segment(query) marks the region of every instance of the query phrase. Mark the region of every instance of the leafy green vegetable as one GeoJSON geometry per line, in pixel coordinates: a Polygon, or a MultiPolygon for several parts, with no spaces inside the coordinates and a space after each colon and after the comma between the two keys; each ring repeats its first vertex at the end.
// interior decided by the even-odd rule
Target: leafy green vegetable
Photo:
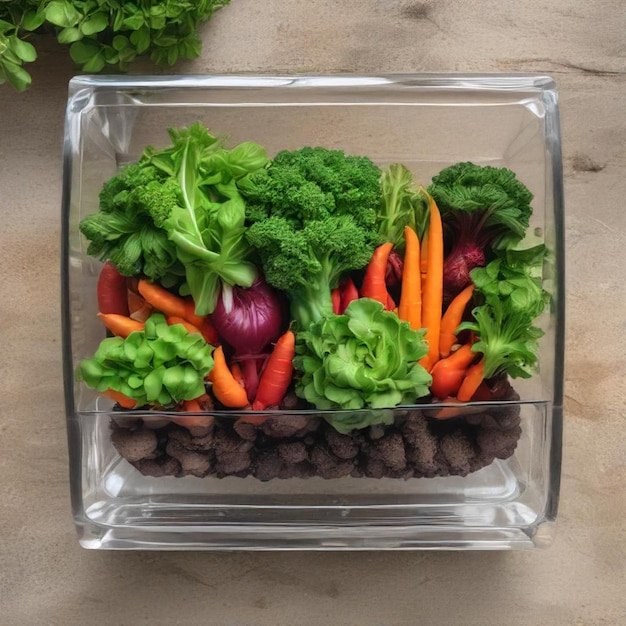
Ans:
{"type": "Polygon", "coordinates": [[[192,294],[198,316],[213,312],[222,285],[251,286],[257,277],[256,267],[248,260],[251,250],[244,236],[245,204],[236,184],[240,180],[266,166],[269,161],[263,148],[248,141],[231,150],[224,149],[223,142],[212,135],[201,124],[196,123],[185,129],[170,129],[172,146],[159,151],[147,148],[138,163],[130,165],[105,184],[100,195],[100,212],[86,217],[80,224],[80,230],[91,242],[86,252],[103,260],[111,259],[122,274],[130,276],[142,273],[168,287],[179,286],[182,294],[192,294]]]}
{"type": "Polygon", "coordinates": [[[83,360],[78,366],[77,379],[102,392],[111,389],[135,400],[138,407],[148,404],[160,407],[170,407],[182,400],[193,400],[205,392],[204,379],[213,367],[212,348],[199,334],[191,334],[180,324],[169,326],[161,313],[155,313],[145,322],[145,330],[133,332],[126,338],[114,337],[102,340],[93,358],[83,360]]]}
{"type": "MultiPolygon", "coordinates": [[[[382,409],[415,402],[417,398],[427,395],[431,377],[417,361],[427,353],[423,330],[413,330],[392,312],[384,311],[383,305],[371,299],[361,298],[350,303],[344,315],[330,315],[314,323],[306,330],[297,333],[295,367],[302,373],[296,384],[296,394],[319,409],[382,409]]],[[[339,430],[343,430],[341,416],[328,416],[328,421],[339,430]]],[[[385,415],[373,412],[369,425],[385,415]]],[[[348,416],[346,428],[351,421],[348,416]]]]}
{"type": "Polygon", "coordinates": [[[508,250],[501,254],[484,268],[476,268],[471,271],[470,276],[477,289],[489,300],[507,298],[512,312],[526,313],[530,320],[541,314],[549,300],[549,293],[541,287],[541,269],[546,250],[544,245],[539,245],[525,250],[508,250]]]}
{"type": "Polygon", "coordinates": [[[382,173],[381,180],[382,197],[383,201],[377,219],[377,228],[382,240],[393,242],[395,248],[400,249],[404,248],[404,226],[411,226],[421,239],[427,226],[428,216],[428,203],[426,197],[415,183],[411,171],[402,164],[392,164],[382,173]]]}
{"type": "Polygon", "coordinates": [[[484,265],[493,257],[494,251],[512,248],[524,237],[532,210],[530,205],[533,195],[509,169],[478,165],[465,161],[446,168],[433,178],[428,191],[434,198],[440,210],[446,231],[446,241],[451,242],[444,263],[444,289],[451,297],[470,284],[470,270],[484,265]]]}
{"type": "Polygon", "coordinates": [[[167,287],[180,284],[184,278],[184,269],[178,258],[175,244],[169,240],[167,231],[161,228],[174,207],[182,204],[181,190],[176,180],[169,176],[143,158],[139,163],[126,166],[122,171],[106,183],[100,193],[100,211],[84,218],[79,225],[80,230],[90,242],[86,253],[102,260],[111,260],[123,275],[130,276],[143,274],[153,281],[158,281],[167,287]]]}
{"type": "Polygon", "coordinates": [[[376,229],[376,215],[381,202],[380,169],[366,157],[346,155],[343,151],[307,147],[292,152],[284,151],[277,155],[268,169],[239,181],[238,185],[247,202],[246,217],[249,226],[246,238],[256,252],[268,283],[288,293],[291,301],[292,316],[304,329],[312,322],[332,313],[331,290],[337,286],[340,277],[344,272],[362,268],[367,264],[379,238],[376,229]]]}
{"type": "Polygon", "coordinates": [[[192,59],[200,55],[201,43],[198,32],[201,25],[209,20],[216,10],[228,4],[230,0],[199,0],[195,1],[155,0],[148,2],[121,2],[117,0],[0,0],[0,84],[7,80],[20,92],[31,84],[31,77],[21,65],[36,59],[34,46],[22,40],[32,31],[54,32],[60,44],[69,44],[71,58],[86,72],[99,72],[106,68],[126,71],[130,63],[138,57],[146,55],[157,65],[174,65],[179,58],[192,59]]]}
{"type": "Polygon", "coordinates": [[[526,310],[517,310],[512,306],[509,299],[499,298],[488,298],[484,305],[476,307],[472,312],[475,322],[464,322],[459,326],[459,330],[470,330],[478,333],[479,339],[472,347],[472,351],[484,354],[484,379],[504,372],[514,378],[520,377],[527,378],[531,377],[537,363],[538,339],[544,335],[542,330],[532,325],[533,316],[531,312],[526,310]]]}

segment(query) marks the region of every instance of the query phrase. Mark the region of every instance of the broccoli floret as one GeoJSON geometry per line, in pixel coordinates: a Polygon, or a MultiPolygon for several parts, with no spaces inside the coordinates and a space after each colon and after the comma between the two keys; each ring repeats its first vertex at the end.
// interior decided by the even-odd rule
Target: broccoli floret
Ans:
{"type": "Polygon", "coordinates": [[[311,220],[324,219],[333,215],[352,215],[356,223],[366,228],[372,228],[381,202],[380,177],[382,172],[368,157],[347,155],[343,151],[307,147],[292,152],[284,151],[278,153],[268,170],[251,177],[242,191],[247,198],[250,214],[262,213],[269,217],[282,217],[295,225],[311,220]]]}
{"type": "Polygon", "coordinates": [[[293,317],[303,328],[332,312],[331,290],[337,286],[342,274],[364,267],[368,262],[379,239],[376,230],[376,215],[381,202],[380,169],[366,157],[346,156],[343,151],[320,148],[304,148],[293,152],[281,151],[267,170],[247,178],[239,187],[247,200],[246,217],[248,225],[247,239],[255,250],[268,283],[286,292],[290,296],[293,317]]]}

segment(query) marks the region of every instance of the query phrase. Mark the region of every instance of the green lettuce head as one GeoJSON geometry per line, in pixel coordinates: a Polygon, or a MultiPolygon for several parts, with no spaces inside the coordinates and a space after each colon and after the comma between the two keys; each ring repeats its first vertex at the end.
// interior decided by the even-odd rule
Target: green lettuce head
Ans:
{"type": "Polygon", "coordinates": [[[147,404],[163,407],[173,406],[182,400],[193,400],[205,392],[204,379],[213,367],[213,347],[207,344],[201,335],[189,332],[180,324],[168,325],[164,316],[154,312],[146,322],[144,330],[132,332],[127,338],[115,337],[107,338],[102,341],[93,357],[82,361],[78,366],[77,379],[101,392],[111,389],[135,400],[137,408],[147,404]]]}
{"type": "MultiPolygon", "coordinates": [[[[384,310],[383,305],[367,297],[352,301],[343,315],[332,315],[318,321],[297,335],[295,366],[301,374],[296,384],[296,394],[321,410],[383,409],[403,404],[413,404],[418,398],[428,395],[431,376],[417,361],[428,353],[423,330],[412,330],[407,322],[401,321],[396,314],[384,310]]],[[[376,413],[372,413],[372,418],[377,424],[376,413]]],[[[334,426],[334,417],[329,419],[334,426]]]]}

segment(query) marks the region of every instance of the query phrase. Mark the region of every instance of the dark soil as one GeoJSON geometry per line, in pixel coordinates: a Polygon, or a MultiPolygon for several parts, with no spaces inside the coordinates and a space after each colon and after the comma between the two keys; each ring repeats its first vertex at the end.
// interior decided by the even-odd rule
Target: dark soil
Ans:
{"type": "MultiPolygon", "coordinates": [[[[306,478],[316,476],[329,479],[347,476],[381,478],[412,478],[457,475],[463,476],[489,465],[496,459],[506,459],[513,454],[521,434],[520,421],[520,405],[485,407],[481,412],[453,419],[439,420],[430,417],[427,409],[406,411],[390,426],[375,426],[344,435],[317,417],[284,414],[256,425],[232,418],[215,418],[213,425],[199,436],[174,423],[145,423],[136,417],[119,415],[111,423],[113,444],[121,456],[135,466],[142,474],[155,477],[166,476],[252,476],[264,481],[276,478],[306,478]]],[[[517,401],[518,395],[509,387],[500,399],[517,401]]]]}

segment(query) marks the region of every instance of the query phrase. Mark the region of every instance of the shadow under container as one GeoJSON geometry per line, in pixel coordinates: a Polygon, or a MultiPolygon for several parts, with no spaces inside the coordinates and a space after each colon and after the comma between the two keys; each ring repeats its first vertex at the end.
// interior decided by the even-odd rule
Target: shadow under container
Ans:
{"type": "MultiPolygon", "coordinates": [[[[79,77],[71,80],[67,107],[64,167],[62,281],[64,359],[73,515],[82,547],[104,549],[304,549],[327,550],[384,549],[523,549],[548,546],[553,537],[558,503],[561,459],[564,305],[562,176],[557,98],[553,80],[541,75],[421,75],[338,76],[79,77]],[[229,412],[195,415],[114,411],[113,403],[74,380],[77,363],[93,354],[105,334],[97,317],[96,282],[102,264],[88,255],[77,225],[85,216],[98,210],[98,195],[103,183],[125,164],[138,159],[146,145],[167,146],[167,128],[187,126],[197,120],[232,144],[254,140],[272,154],[313,144],[368,156],[381,167],[400,161],[425,185],[443,168],[460,161],[510,168],[535,196],[527,244],[545,243],[551,253],[543,269],[543,285],[552,295],[549,310],[538,320],[542,330],[538,373],[530,380],[513,380],[509,400],[467,405],[459,417],[445,422],[431,418],[434,404],[383,410],[381,425],[357,431],[346,439],[328,426],[324,411],[273,412],[263,426],[250,426],[229,412]],[[212,427],[193,431],[191,421],[201,417],[212,427]],[[154,459],[171,451],[170,467],[154,459]]],[[[364,411],[349,417],[358,420],[369,415],[364,411]]]]}

